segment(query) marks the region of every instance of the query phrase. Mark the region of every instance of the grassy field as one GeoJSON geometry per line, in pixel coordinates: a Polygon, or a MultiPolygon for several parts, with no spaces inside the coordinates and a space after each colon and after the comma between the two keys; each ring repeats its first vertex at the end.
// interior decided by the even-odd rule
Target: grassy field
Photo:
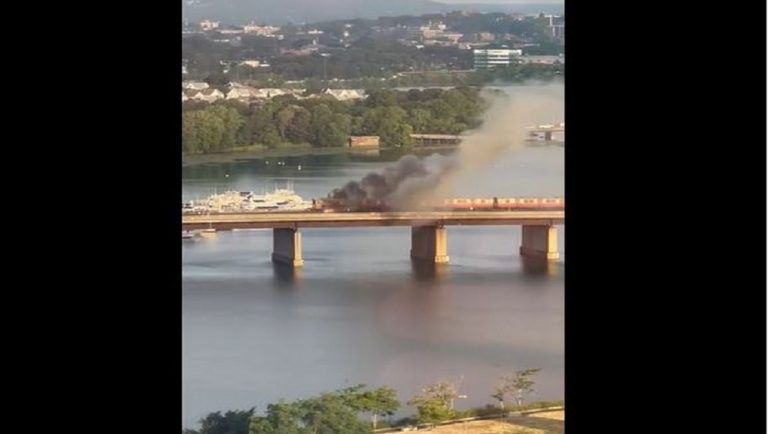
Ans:
{"type": "Polygon", "coordinates": [[[494,420],[496,421],[475,421],[438,427],[428,431],[437,434],[564,434],[564,410],[541,413],[537,413],[526,416],[521,416],[511,417],[506,421],[494,420]]]}

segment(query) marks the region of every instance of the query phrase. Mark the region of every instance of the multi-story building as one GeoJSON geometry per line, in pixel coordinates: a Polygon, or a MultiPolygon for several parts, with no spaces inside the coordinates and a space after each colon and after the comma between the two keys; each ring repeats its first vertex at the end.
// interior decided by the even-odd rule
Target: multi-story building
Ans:
{"type": "Polygon", "coordinates": [[[522,50],[504,49],[474,49],[474,65],[475,69],[486,69],[501,66],[507,66],[515,61],[516,58],[522,55],[522,50]]]}

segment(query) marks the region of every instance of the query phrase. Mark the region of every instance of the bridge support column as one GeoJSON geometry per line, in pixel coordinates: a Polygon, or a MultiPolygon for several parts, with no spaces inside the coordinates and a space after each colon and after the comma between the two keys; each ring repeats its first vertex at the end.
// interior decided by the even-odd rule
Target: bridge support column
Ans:
{"type": "Polygon", "coordinates": [[[412,242],[410,255],[412,259],[428,262],[441,264],[449,261],[447,254],[447,233],[445,227],[431,226],[413,226],[411,241],[412,242]]]}
{"type": "Polygon", "coordinates": [[[273,246],[272,261],[276,263],[288,265],[294,267],[299,267],[303,265],[301,239],[301,235],[298,229],[288,228],[275,228],[273,231],[273,246]]]}
{"type": "Polygon", "coordinates": [[[559,255],[557,243],[557,228],[554,226],[542,226],[522,225],[522,244],[520,248],[520,254],[525,257],[552,260],[558,259],[559,255]]]}
{"type": "Polygon", "coordinates": [[[547,141],[552,141],[552,132],[550,131],[546,131],[544,134],[544,140],[547,141]]]}

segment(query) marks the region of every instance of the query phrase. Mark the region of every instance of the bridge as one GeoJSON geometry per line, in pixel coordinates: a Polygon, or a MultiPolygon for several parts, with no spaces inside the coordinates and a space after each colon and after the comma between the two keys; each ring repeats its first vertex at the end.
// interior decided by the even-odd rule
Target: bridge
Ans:
{"type": "Polygon", "coordinates": [[[273,228],[273,262],[299,267],[303,265],[300,228],[368,227],[411,226],[411,259],[433,263],[447,263],[449,259],[447,252],[447,235],[446,226],[455,225],[520,225],[522,229],[522,240],[519,252],[524,257],[550,260],[559,259],[556,224],[564,224],[564,210],[501,211],[486,211],[360,212],[317,213],[313,212],[276,213],[238,213],[182,216],[182,230],[210,229],[223,230],[254,228],[273,228]]]}

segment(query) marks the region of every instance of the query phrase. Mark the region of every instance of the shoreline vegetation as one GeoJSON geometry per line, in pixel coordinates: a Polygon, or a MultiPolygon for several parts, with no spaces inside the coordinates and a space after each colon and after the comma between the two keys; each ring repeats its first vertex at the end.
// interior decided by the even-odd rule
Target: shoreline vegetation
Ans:
{"type": "MultiPolygon", "coordinates": [[[[456,150],[461,145],[429,145],[406,148],[389,148],[357,149],[346,147],[317,148],[308,145],[293,145],[271,149],[261,145],[255,145],[214,153],[204,153],[182,154],[182,167],[211,164],[231,163],[248,160],[257,160],[269,158],[282,158],[346,154],[355,155],[372,155],[377,156],[379,152],[399,152],[403,154],[416,154],[438,152],[450,152],[456,150]]],[[[530,141],[527,146],[533,147],[564,146],[564,142],[559,141],[543,142],[530,141]]]]}
{"type": "MultiPolygon", "coordinates": [[[[182,149],[184,154],[211,154],[240,149],[255,149],[254,145],[276,150],[290,146],[303,146],[308,144],[315,148],[338,148],[346,146],[348,136],[379,136],[381,148],[409,147],[412,143],[411,134],[418,133],[456,135],[480,125],[480,117],[489,107],[489,102],[481,94],[481,89],[474,87],[460,87],[449,90],[435,89],[401,91],[383,90],[368,90],[364,99],[341,101],[330,95],[323,95],[315,98],[299,99],[291,95],[281,95],[257,104],[248,104],[235,100],[220,100],[212,103],[189,101],[183,104],[182,149]]],[[[490,91],[502,97],[502,91],[490,91]]]]}
{"type": "MultiPolygon", "coordinates": [[[[555,401],[535,401],[524,405],[510,406],[504,409],[490,405],[455,411],[446,419],[439,420],[433,417],[429,422],[420,421],[424,415],[415,415],[398,419],[379,419],[375,429],[371,426],[364,427],[362,422],[354,433],[384,434],[408,431],[427,431],[443,434],[463,433],[478,434],[496,433],[501,434],[564,434],[565,406],[564,399],[555,401]]],[[[269,418],[255,415],[255,409],[228,411],[223,415],[219,412],[211,413],[200,421],[203,428],[199,430],[183,429],[181,434],[207,434],[207,427],[229,425],[231,432],[235,434],[240,431],[244,434],[253,434],[272,433],[269,426],[260,426],[269,418]],[[238,418],[240,429],[231,430],[233,424],[238,418]]],[[[281,402],[277,405],[269,404],[273,411],[280,407],[278,413],[289,412],[290,403],[281,402]]],[[[299,434],[304,431],[294,431],[299,434]]],[[[364,411],[360,406],[358,410],[364,411]]],[[[276,428],[288,428],[285,426],[276,428]]]]}
{"type": "Polygon", "coordinates": [[[257,411],[255,407],[249,409],[210,413],[199,421],[200,429],[182,429],[182,434],[313,434],[334,433],[355,434],[431,430],[450,433],[453,429],[441,430],[442,427],[459,424],[462,428],[479,421],[481,426],[495,425],[492,431],[472,431],[505,434],[562,433],[564,414],[564,400],[524,402],[534,391],[534,378],[540,368],[528,368],[500,376],[490,392],[491,403],[463,410],[456,409],[454,403],[468,396],[461,393],[457,382],[443,381],[426,385],[406,402],[399,402],[396,389],[385,386],[374,388],[361,384],[293,401],[281,400],[257,411]],[[415,409],[415,413],[394,419],[405,405],[415,409]]]}

